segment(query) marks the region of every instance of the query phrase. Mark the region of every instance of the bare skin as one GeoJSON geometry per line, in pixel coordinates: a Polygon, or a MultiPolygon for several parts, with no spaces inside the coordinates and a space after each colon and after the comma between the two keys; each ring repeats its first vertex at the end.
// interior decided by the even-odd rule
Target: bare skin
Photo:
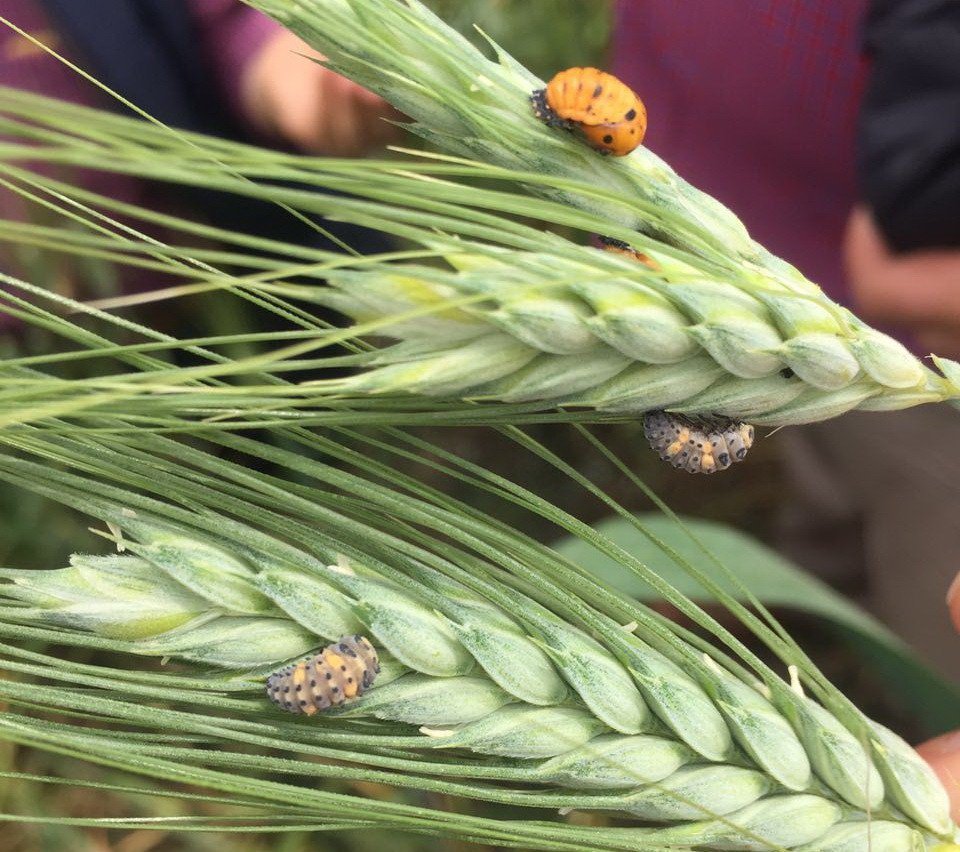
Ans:
{"type": "MultiPolygon", "coordinates": [[[[960,250],[930,250],[900,255],[892,253],[884,242],[869,211],[862,207],[854,210],[848,222],[845,248],[847,268],[856,308],[864,318],[880,324],[902,329],[911,335],[923,352],[931,352],[953,358],[960,356],[960,250]]],[[[918,746],[918,752],[934,769],[943,782],[951,798],[954,820],[960,820],[960,730],[936,738],[918,746]]],[[[947,602],[953,622],[960,632],[960,574],[947,594],[947,602]]]]}
{"type": "MultiPolygon", "coordinates": [[[[917,747],[918,752],[933,768],[943,783],[950,797],[952,805],[952,815],[955,821],[960,821],[960,731],[954,731],[928,741],[917,747]]],[[[960,631],[960,573],[947,592],[947,602],[952,620],[958,631],[960,631]]]]}
{"type": "MultiPolygon", "coordinates": [[[[400,131],[386,120],[401,117],[383,99],[304,57],[320,56],[297,37],[284,31],[269,40],[249,65],[243,85],[243,99],[253,125],[268,138],[278,139],[305,152],[331,156],[364,156],[397,139],[400,131]]],[[[866,208],[857,208],[851,215],[846,236],[847,268],[858,311],[868,320],[909,330],[922,349],[955,358],[960,356],[960,251],[934,250],[899,256],[889,251],[866,208]]],[[[960,820],[960,730],[926,742],[917,748],[942,779],[951,797],[954,818],[960,820]]],[[[947,598],[954,621],[960,631],[960,575],[947,598]]]]}
{"type": "Polygon", "coordinates": [[[264,137],[288,144],[306,153],[340,157],[360,157],[377,151],[399,138],[401,131],[386,119],[396,120],[401,116],[380,97],[305,57],[322,58],[300,39],[283,30],[268,40],[248,65],[242,85],[242,96],[247,115],[254,126],[264,137]]]}
{"type": "Polygon", "coordinates": [[[899,328],[911,334],[922,351],[956,359],[960,354],[960,249],[927,250],[900,255],[893,254],[885,244],[868,210],[858,207],[852,213],[848,223],[845,248],[847,269],[856,309],[868,321],[899,328]]]}

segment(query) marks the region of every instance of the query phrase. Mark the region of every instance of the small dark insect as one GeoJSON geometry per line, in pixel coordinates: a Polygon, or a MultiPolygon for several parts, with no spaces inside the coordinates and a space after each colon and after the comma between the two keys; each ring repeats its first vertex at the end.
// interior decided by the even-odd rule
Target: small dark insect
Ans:
{"type": "Polygon", "coordinates": [[[666,461],[674,467],[692,473],[714,473],[744,459],[754,440],[754,426],[742,422],[720,417],[692,417],[660,411],[651,411],[644,414],[644,433],[651,447],[666,461]]]}
{"type": "Polygon", "coordinates": [[[281,708],[292,713],[310,715],[362,695],[372,684],[380,669],[377,652],[369,641],[360,634],[342,637],[316,655],[283,668],[268,677],[266,687],[267,697],[281,708]]]}
{"type": "Polygon", "coordinates": [[[600,235],[598,239],[603,249],[635,260],[651,269],[656,270],[660,270],[660,265],[655,261],[646,255],[631,247],[627,242],[613,238],[600,235]]]}
{"type": "Polygon", "coordinates": [[[647,120],[645,107],[637,95],[618,78],[594,68],[575,67],[559,72],[549,81],[546,88],[533,92],[531,99],[536,115],[550,126],[579,132],[591,146],[602,153],[624,157],[640,145],[646,132],[647,120]]]}

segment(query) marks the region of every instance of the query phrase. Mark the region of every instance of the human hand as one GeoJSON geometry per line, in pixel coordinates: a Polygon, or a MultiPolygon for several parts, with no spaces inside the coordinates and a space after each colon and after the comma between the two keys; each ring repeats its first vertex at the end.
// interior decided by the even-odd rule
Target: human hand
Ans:
{"type": "Polygon", "coordinates": [[[960,249],[936,249],[897,255],[889,251],[868,210],[857,207],[849,219],[845,242],[847,271],[858,313],[877,323],[900,327],[911,334],[924,351],[954,358],[960,357],[960,249]]]}
{"type": "MultiPolygon", "coordinates": [[[[952,805],[952,815],[955,821],[960,821],[960,731],[955,731],[928,741],[917,747],[918,752],[929,763],[940,778],[950,797],[952,805]]],[[[948,591],[947,602],[954,625],[960,632],[960,576],[959,574],[948,591]]]]}
{"type": "Polygon", "coordinates": [[[248,116],[259,131],[309,153],[332,156],[363,156],[398,138],[401,130],[384,119],[396,119],[401,116],[383,99],[306,57],[321,57],[294,34],[282,30],[267,41],[248,65],[242,85],[242,99],[248,116]]]}

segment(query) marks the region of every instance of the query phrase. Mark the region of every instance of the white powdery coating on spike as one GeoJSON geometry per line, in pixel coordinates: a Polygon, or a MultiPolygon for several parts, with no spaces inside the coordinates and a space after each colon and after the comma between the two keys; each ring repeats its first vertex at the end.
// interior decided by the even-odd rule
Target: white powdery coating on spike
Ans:
{"type": "MultiPolygon", "coordinates": [[[[642,146],[625,158],[602,158],[572,135],[543,125],[530,109],[529,96],[544,84],[501,49],[492,61],[419,3],[372,0],[349,6],[338,0],[280,5],[270,0],[251,0],[252,4],[273,13],[325,54],[336,69],[389,99],[415,122],[414,130],[452,152],[490,163],[580,181],[603,191],[603,199],[565,187],[532,184],[532,190],[639,231],[654,229],[669,232],[671,243],[693,253],[707,254],[737,268],[736,298],[726,298],[723,282],[694,282],[689,294],[668,295],[673,285],[692,282],[642,269],[636,275],[668,305],[656,304],[657,319],[667,336],[677,312],[695,332],[680,325],[672,339],[682,347],[695,336],[728,371],[738,376],[762,378],[785,364],[815,389],[838,391],[861,376],[880,388],[909,390],[921,382],[925,371],[914,358],[856,322],[790,265],[775,257],[752,240],[740,221],[720,203],[685,183],[664,161],[642,146]],[[638,199],[640,206],[616,204],[615,197],[638,199]],[[854,358],[848,340],[855,340],[861,362],[854,358]]],[[[774,426],[831,418],[846,409],[835,400],[821,406],[806,398],[803,410],[778,412],[786,402],[760,413],[774,426]]],[[[525,329],[518,313],[514,331],[551,349],[561,340],[564,353],[588,345],[573,323],[554,339],[539,316],[525,329]]],[[[608,310],[570,284],[568,288],[593,306],[595,315],[583,320],[588,328],[599,318],[609,332],[616,309],[608,310]]],[[[440,371],[417,392],[435,395],[468,391],[464,384],[442,386],[440,371]]],[[[646,340],[638,350],[625,343],[620,351],[654,361],[671,347],[655,348],[646,340]]],[[[618,328],[612,335],[592,332],[611,347],[630,338],[630,328],[618,328]]],[[[600,280],[618,275],[608,262],[595,276],[600,280]]],[[[634,322],[642,338],[643,316],[639,311],[634,322]]],[[[875,396],[871,392],[852,403],[851,408],[875,396]]],[[[929,400],[907,395],[907,405],[929,400]]],[[[731,410],[728,416],[745,417],[748,413],[731,410]]],[[[382,381],[399,378],[394,374],[380,374],[382,381]]],[[[588,276],[578,269],[577,283],[588,276]]]]}
{"type": "Polygon", "coordinates": [[[841,818],[842,810],[834,803],[821,797],[807,794],[792,794],[772,796],[753,803],[720,819],[712,819],[652,832],[648,836],[665,844],[672,843],[745,852],[749,850],[791,849],[821,838],[841,818]]]}
{"type": "Polygon", "coordinates": [[[461,725],[482,719],[514,699],[486,678],[466,676],[447,678],[438,678],[412,673],[383,686],[379,686],[362,697],[346,705],[337,715],[348,717],[374,716],[383,719],[408,723],[435,730],[434,726],[461,725]]]}
{"type": "Polygon", "coordinates": [[[443,747],[466,748],[484,754],[531,759],[552,757],[577,748],[606,730],[604,725],[590,713],[579,709],[562,707],[534,707],[509,705],[478,721],[464,726],[444,739],[442,743],[443,747]]]}
{"type": "Polygon", "coordinates": [[[726,672],[718,672],[713,681],[700,683],[709,692],[713,692],[720,708],[736,740],[757,763],[788,789],[798,791],[806,789],[811,781],[811,769],[807,753],[790,724],[776,708],[758,692],[726,672]]]}
{"type": "MultiPolygon", "coordinates": [[[[900,823],[874,819],[869,821],[853,823],[841,823],[834,826],[822,837],[812,843],[800,847],[794,852],[922,852],[927,848],[922,835],[911,827],[900,823]]],[[[948,847],[944,846],[941,852],[948,852],[948,847]]],[[[935,851],[941,847],[933,847],[935,851]]]]}
{"type": "Polygon", "coordinates": [[[543,763],[535,770],[536,775],[557,784],[576,789],[634,789],[638,786],[660,781],[672,775],[683,765],[695,759],[695,752],[675,741],[648,735],[629,736],[615,735],[604,735],[590,740],[586,745],[562,754],[543,763]]]}
{"type": "MultiPolygon", "coordinates": [[[[884,787],[856,738],[826,709],[799,695],[795,700],[781,688],[774,690],[780,708],[706,656],[695,682],[671,660],[627,633],[638,626],[610,621],[607,646],[529,600],[515,614],[549,651],[544,653],[513,619],[480,594],[423,566],[392,584],[365,567],[303,570],[260,563],[248,567],[255,583],[269,590],[282,611],[329,594],[333,618],[357,617],[384,648],[392,647],[428,670],[440,657],[452,664],[438,676],[405,673],[394,659],[369,694],[330,715],[375,716],[423,725],[424,747],[457,749],[533,761],[521,783],[552,783],[582,790],[635,790],[635,794],[596,797],[590,807],[623,809],[644,820],[695,821],[693,825],[671,827],[661,840],[695,845],[738,843],[737,849],[751,849],[750,832],[782,845],[810,843],[809,852],[860,852],[857,817],[877,812],[884,787]],[[486,675],[520,670],[532,658],[540,662],[525,671],[546,676],[531,692],[566,705],[517,704],[518,696],[486,675]],[[656,734],[614,734],[609,723],[629,725],[641,692],[644,724],[648,705],[659,720],[656,734]],[[773,779],[800,790],[809,781],[811,760],[822,784],[820,796],[780,796],[773,779]],[[744,759],[729,749],[730,730],[758,767],[724,764],[744,759]],[[841,797],[862,810],[855,812],[844,805],[847,823],[826,834],[823,826],[836,820],[841,797]],[[569,697],[556,667],[562,670],[591,711],[569,697]],[[729,834],[731,821],[747,832],[742,839],[729,834]],[[726,822],[709,818],[733,812],[726,822]],[[715,762],[705,766],[697,753],[715,762]]],[[[316,636],[279,617],[215,617],[141,641],[140,652],[175,656],[231,668],[249,668],[301,656],[317,646],[316,636]]],[[[951,831],[946,793],[930,770],[903,740],[875,725],[870,740],[890,792],[885,802],[944,837],[951,831]]],[[[176,584],[135,557],[78,557],[71,567],[89,574],[116,568],[140,595],[176,584]]],[[[3,571],[11,596],[38,605],[30,596],[81,595],[85,587],[64,573],[3,571]]],[[[912,830],[892,821],[879,836],[890,848],[899,838],[912,842],[912,830]]],[[[187,553],[194,540],[170,541],[171,552],[187,553]]],[[[223,566],[245,565],[229,553],[221,553],[223,566]]],[[[183,590],[190,602],[204,600],[183,590]]],[[[211,551],[198,548],[207,561],[211,551]]]]}
{"type": "Polygon", "coordinates": [[[771,791],[774,785],[769,777],[756,770],[724,765],[686,766],[668,777],[631,797],[624,809],[639,819],[655,821],[699,821],[736,812],[756,801],[771,791]]]}
{"type": "Polygon", "coordinates": [[[524,702],[540,706],[558,704],[568,696],[568,689],[547,654],[508,619],[496,624],[483,619],[482,614],[475,611],[456,621],[451,621],[451,629],[488,675],[503,689],[524,702]]]}
{"type": "Polygon", "coordinates": [[[629,672],[606,648],[579,631],[570,628],[542,623],[536,626],[543,636],[543,647],[570,686],[576,691],[594,714],[612,729],[626,734],[635,734],[647,729],[650,719],[649,711],[629,672]]]}
{"type": "Polygon", "coordinates": [[[819,777],[845,800],[856,807],[875,811],[884,799],[884,783],[871,758],[868,739],[861,740],[826,709],[802,695],[790,703],[785,700],[780,703],[780,708],[798,731],[814,769],[819,777]]]}
{"type": "Polygon", "coordinates": [[[886,335],[865,327],[861,332],[861,336],[851,342],[851,346],[865,372],[882,385],[893,388],[912,388],[923,382],[925,373],[923,367],[902,344],[886,335]]]}
{"type": "Polygon", "coordinates": [[[877,765],[886,787],[888,799],[905,813],[936,834],[943,836],[948,834],[952,827],[949,796],[930,766],[900,737],[878,723],[870,722],[872,747],[877,765]]]}
{"type": "Polygon", "coordinates": [[[708,760],[717,761],[728,759],[733,748],[731,735],[722,715],[704,690],[678,666],[658,652],[636,639],[625,652],[625,661],[648,704],[660,720],[681,740],[696,752],[708,760]]]}

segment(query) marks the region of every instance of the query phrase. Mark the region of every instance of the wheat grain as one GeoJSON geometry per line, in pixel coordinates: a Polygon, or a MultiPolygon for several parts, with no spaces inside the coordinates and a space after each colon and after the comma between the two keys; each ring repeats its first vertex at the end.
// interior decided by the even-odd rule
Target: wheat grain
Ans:
{"type": "Polygon", "coordinates": [[[359,625],[388,656],[381,676],[363,697],[325,715],[331,718],[379,718],[419,726],[425,751],[466,751],[520,761],[523,779],[534,789],[548,784],[563,790],[564,807],[615,809],[660,827],[649,829],[658,842],[747,850],[775,847],[823,852],[920,848],[921,831],[949,838],[952,829],[945,792],[925,763],[893,733],[871,724],[868,745],[819,704],[786,690],[771,699],[712,661],[690,675],[642,641],[621,631],[613,646],[594,639],[514,590],[511,612],[425,567],[399,585],[362,566],[335,566],[322,570],[264,563],[249,555],[240,558],[218,546],[139,521],[130,523],[124,538],[137,557],[77,558],[62,571],[5,573],[4,597],[31,603],[23,618],[117,636],[119,613],[126,610],[137,653],[178,656],[229,669],[260,669],[307,653],[344,626],[359,625]],[[246,616],[250,596],[221,597],[216,579],[234,594],[238,576],[268,598],[270,615],[246,616]],[[152,618],[165,610],[181,624],[170,631],[157,619],[152,633],[138,615],[148,599],[152,618]],[[181,585],[181,578],[201,575],[203,596],[181,585]],[[724,734],[707,734],[705,749],[697,728],[713,729],[719,721],[724,734]],[[183,601],[189,601],[194,620],[183,623],[183,601]],[[129,570],[132,582],[117,585],[112,579],[129,570]]]}
{"type": "Polygon", "coordinates": [[[533,116],[528,96],[544,84],[499,48],[492,61],[415,0],[248,0],[304,38],[328,58],[330,66],[384,96],[415,121],[411,129],[449,152],[545,177],[527,184],[531,190],[565,202],[611,224],[636,231],[637,248],[656,262],[656,270],[612,254],[603,270],[595,262],[565,263],[553,256],[466,259],[463,251],[451,260],[468,274],[427,279],[415,270],[344,274],[330,279],[340,290],[331,300],[353,317],[385,318],[399,308],[441,303],[452,293],[485,293],[487,306],[401,324],[391,331],[407,342],[382,353],[372,370],[342,385],[356,393],[416,392],[421,394],[592,406],[603,411],[639,412],[657,408],[728,416],[774,427],[835,417],[850,409],[887,410],[958,397],[960,388],[950,377],[952,361],[940,365],[946,377],[927,369],[895,341],[870,328],[825,297],[818,287],[753,241],[733,212],[684,182],[661,159],[642,146],[625,158],[604,158],[573,137],[545,126],[533,116]],[[503,333],[483,336],[483,326],[503,333]]]}
{"type": "Polygon", "coordinates": [[[467,259],[462,249],[456,260],[473,272],[371,270],[334,273],[329,279],[332,288],[315,296],[357,320],[378,316],[385,324],[380,332],[399,341],[379,351],[363,373],[326,384],[353,393],[413,393],[515,402],[540,401],[628,414],[663,408],[690,414],[714,414],[774,426],[823,420],[854,408],[887,410],[954,398],[958,394],[951,381],[927,368],[897,342],[862,324],[822,294],[758,293],[729,284],[705,280],[667,281],[637,264],[613,277],[602,252],[582,247],[583,262],[555,256],[549,263],[542,257],[512,251],[492,265],[487,258],[467,259]],[[484,295],[485,302],[457,310],[472,321],[438,321],[435,316],[389,325],[390,314],[429,305],[431,292],[439,315],[454,295],[484,295]]]}

